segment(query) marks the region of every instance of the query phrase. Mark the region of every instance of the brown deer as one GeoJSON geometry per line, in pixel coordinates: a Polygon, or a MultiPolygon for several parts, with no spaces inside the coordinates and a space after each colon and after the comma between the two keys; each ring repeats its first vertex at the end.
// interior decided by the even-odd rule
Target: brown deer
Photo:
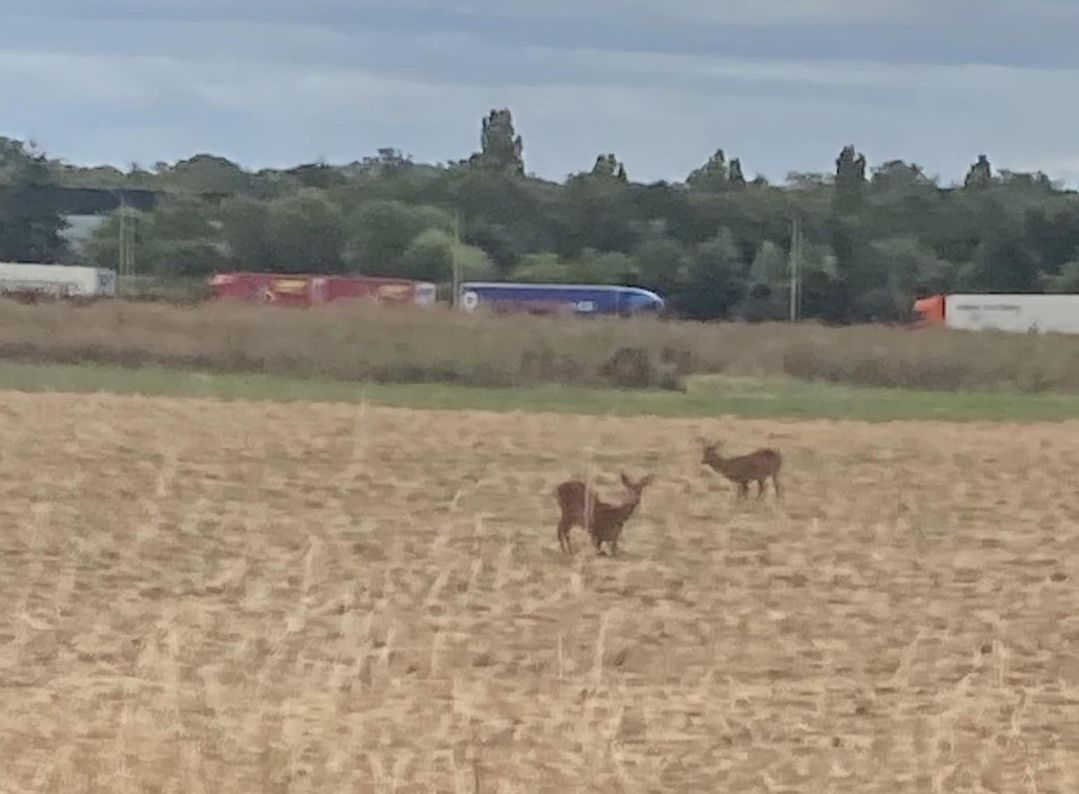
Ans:
{"type": "Polygon", "coordinates": [[[782,458],[778,450],[763,447],[746,455],[726,458],[718,453],[719,444],[703,442],[703,455],[701,463],[708,466],[738,486],[738,495],[743,498],[748,497],[749,485],[750,481],[756,481],[758,486],[758,499],[762,498],[766,481],[771,477],[777,499],[782,494],[778,476],[782,463],[782,458]]]}
{"type": "Polygon", "coordinates": [[[643,491],[655,478],[651,473],[635,483],[623,473],[621,479],[629,494],[629,499],[619,504],[611,504],[601,501],[594,490],[580,480],[564,481],[553,490],[562,515],[557,530],[560,546],[563,552],[573,552],[568,532],[575,526],[580,526],[590,534],[597,553],[601,553],[603,542],[607,542],[613,554],[617,552],[618,543],[625,523],[639,505],[643,491]]]}

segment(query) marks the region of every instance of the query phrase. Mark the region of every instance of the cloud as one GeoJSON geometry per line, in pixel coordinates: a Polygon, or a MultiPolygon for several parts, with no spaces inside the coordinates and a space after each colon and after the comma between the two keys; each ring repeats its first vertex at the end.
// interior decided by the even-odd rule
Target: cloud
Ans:
{"type": "MultiPolygon", "coordinates": [[[[196,24],[202,30],[226,28],[230,23],[288,30],[318,28],[356,35],[371,33],[406,37],[435,33],[473,35],[495,43],[633,52],[641,51],[774,58],[871,60],[910,63],[975,63],[1009,65],[1079,66],[1079,53],[1072,44],[1072,32],[1079,23],[1079,5],[1056,0],[1026,0],[1021,4],[996,0],[785,0],[521,0],[279,0],[52,0],[46,4],[22,4],[10,0],[0,41],[14,47],[31,27],[32,41],[43,41],[52,36],[80,47],[92,46],[92,38],[79,28],[94,22],[148,31],[175,25],[179,39],[196,24]]],[[[110,39],[105,25],[95,28],[110,39]]]]}
{"type": "Polygon", "coordinates": [[[0,92],[7,98],[2,133],[35,137],[50,151],[80,162],[171,159],[212,150],[251,166],[295,164],[322,156],[344,162],[392,145],[434,162],[463,158],[478,146],[479,119],[491,107],[510,106],[525,138],[528,168],[555,178],[590,166],[597,152],[615,151],[637,179],[680,179],[719,146],[742,159],[748,170],[781,179],[789,170],[830,170],[839,147],[854,142],[876,162],[901,156],[957,180],[977,153],[986,151],[1000,167],[1061,169],[1079,159],[1070,131],[1079,125],[1079,112],[1063,101],[1079,76],[1079,56],[1072,47],[1053,49],[1076,8],[1045,0],[1030,0],[1018,16],[1014,5],[963,0],[951,3],[827,0],[754,1],[592,0],[547,2],[472,0],[468,5],[423,0],[294,2],[58,0],[9,15],[0,36],[0,92]],[[1007,18],[1012,28],[984,37],[979,32],[1007,18]],[[1012,48],[998,46],[1004,36],[1012,36],[1012,48]]]}

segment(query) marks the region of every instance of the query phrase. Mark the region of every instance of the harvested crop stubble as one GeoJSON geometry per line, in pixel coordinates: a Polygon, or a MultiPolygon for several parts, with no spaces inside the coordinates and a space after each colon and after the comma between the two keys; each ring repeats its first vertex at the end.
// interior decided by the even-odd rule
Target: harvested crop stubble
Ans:
{"type": "Polygon", "coordinates": [[[0,748],[6,786],[17,792],[184,791],[472,791],[478,776],[482,791],[841,791],[1079,791],[1079,682],[1077,602],[1079,425],[1027,426],[698,421],[408,411],[359,407],[6,393],[0,413],[0,604],[0,748]],[[559,553],[551,488],[564,477],[599,472],[600,493],[617,495],[617,472],[658,474],[626,529],[619,559],[559,553]],[[697,436],[720,437],[732,452],[767,443],[783,449],[784,502],[735,502],[730,485],[699,465],[697,436]]]}

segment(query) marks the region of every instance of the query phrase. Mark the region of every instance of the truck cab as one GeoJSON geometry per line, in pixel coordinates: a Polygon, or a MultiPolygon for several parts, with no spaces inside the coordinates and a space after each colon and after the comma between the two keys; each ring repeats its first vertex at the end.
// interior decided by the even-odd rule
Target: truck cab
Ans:
{"type": "Polygon", "coordinates": [[[915,301],[913,308],[915,327],[943,327],[945,323],[945,296],[939,294],[923,298],[915,301]]]}

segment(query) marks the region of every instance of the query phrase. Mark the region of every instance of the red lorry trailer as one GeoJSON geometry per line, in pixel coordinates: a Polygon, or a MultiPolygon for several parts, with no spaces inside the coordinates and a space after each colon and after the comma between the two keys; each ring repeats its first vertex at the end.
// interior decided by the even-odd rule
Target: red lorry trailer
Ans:
{"type": "Polygon", "coordinates": [[[392,278],[338,275],[232,272],[216,274],[209,279],[215,300],[235,300],[285,306],[308,307],[353,300],[371,300],[381,304],[426,306],[434,303],[436,288],[434,283],[392,278]]]}

